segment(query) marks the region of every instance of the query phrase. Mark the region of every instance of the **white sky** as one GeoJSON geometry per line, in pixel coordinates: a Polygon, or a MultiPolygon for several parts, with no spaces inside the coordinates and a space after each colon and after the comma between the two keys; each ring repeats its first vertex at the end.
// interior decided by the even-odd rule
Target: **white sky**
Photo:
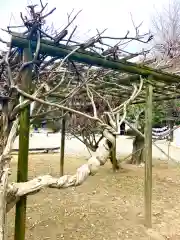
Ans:
{"type": "MultiPolygon", "coordinates": [[[[43,3],[49,2],[48,7],[49,10],[56,6],[56,10],[48,19],[49,22],[54,24],[56,28],[60,28],[67,23],[67,13],[71,12],[74,7],[76,13],[78,11],[81,9],[83,10],[75,21],[74,26],[78,24],[78,30],[76,34],[80,39],[85,39],[97,33],[96,28],[100,31],[105,30],[103,29],[108,28],[105,35],[110,36],[121,37],[125,35],[128,30],[133,30],[133,27],[130,15],[130,11],[137,26],[143,20],[143,24],[141,27],[141,33],[148,32],[151,27],[151,18],[156,9],[160,9],[162,6],[168,2],[168,0],[93,0],[89,1],[81,0],[44,0],[43,3]]],[[[40,4],[38,0],[26,1],[28,0],[0,0],[0,28],[6,28],[7,25],[18,25],[22,23],[19,16],[21,11],[25,13],[25,7],[29,4],[36,3],[40,4]]],[[[0,30],[0,37],[3,38],[8,39],[6,34],[0,30]]],[[[131,48],[135,52],[139,45],[134,44],[131,48]]],[[[0,47],[2,50],[2,43],[0,47]]]]}

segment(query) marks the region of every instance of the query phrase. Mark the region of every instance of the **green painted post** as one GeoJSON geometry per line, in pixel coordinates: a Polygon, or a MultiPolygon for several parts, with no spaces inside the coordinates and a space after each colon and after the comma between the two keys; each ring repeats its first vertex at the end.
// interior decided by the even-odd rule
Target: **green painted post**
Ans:
{"type": "MultiPolygon", "coordinates": [[[[17,182],[24,182],[28,180],[28,157],[29,141],[30,113],[30,106],[27,107],[20,111],[20,119],[19,140],[19,146],[18,163],[17,178],[17,182]]],[[[15,230],[14,239],[17,240],[23,240],[25,239],[25,235],[26,213],[26,200],[27,200],[26,196],[22,196],[16,205],[15,226],[15,230]]],[[[21,87],[24,91],[29,92],[30,92],[31,83],[32,79],[32,71],[31,67],[27,67],[29,68],[24,69],[22,73],[22,78],[21,87]]],[[[23,61],[26,62],[30,61],[32,59],[31,56],[30,48],[25,48],[23,54],[23,61]]]]}
{"type": "Polygon", "coordinates": [[[147,87],[146,100],[145,129],[145,147],[144,151],[145,165],[145,182],[144,186],[145,200],[145,226],[149,228],[153,227],[152,226],[152,101],[153,89],[152,85],[149,84],[147,87]]]}

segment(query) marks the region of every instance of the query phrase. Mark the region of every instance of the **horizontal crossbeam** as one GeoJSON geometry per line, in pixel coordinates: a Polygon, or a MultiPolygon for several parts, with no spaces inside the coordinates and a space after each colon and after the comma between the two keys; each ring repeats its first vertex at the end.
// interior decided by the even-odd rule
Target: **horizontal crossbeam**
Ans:
{"type": "MultiPolygon", "coordinates": [[[[82,50],[78,50],[78,51],[73,53],[69,58],[71,60],[76,61],[82,63],[88,64],[105,68],[112,69],[117,71],[124,72],[137,75],[138,76],[134,76],[134,80],[136,79],[135,78],[139,79],[139,75],[146,78],[151,75],[153,80],[157,80],[166,82],[170,84],[171,83],[175,83],[180,82],[180,76],[174,75],[176,74],[171,74],[145,66],[141,64],[137,64],[125,61],[119,61],[121,60],[116,61],[111,59],[106,59],[103,57],[97,54],[90,52],[82,50]]],[[[41,40],[40,49],[40,53],[42,53],[55,57],[63,58],[69,54],[73,49],[72,47],[66,46],[62,44],[57,45],[53,42],[48,40],[41,40]]],[[[13,33],[11,40],[11,45],[12,47],[16,47],[23,48],[28,47],[29,40],[24,36],[21,35],[23,34],[15,34],[13,33]]],[[[33,50],[34,49],[35,50],[37,42],[35,40],[31,40],[31,45],[33,50]]]]}

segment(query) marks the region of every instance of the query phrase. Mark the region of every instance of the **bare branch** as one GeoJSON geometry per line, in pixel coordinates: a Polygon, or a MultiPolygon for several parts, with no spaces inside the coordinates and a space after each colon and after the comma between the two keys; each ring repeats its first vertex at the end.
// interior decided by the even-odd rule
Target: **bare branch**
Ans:
{"type": "Polygon", "coordinates": [[[97,111],[93,97],[93,95],[89,88],[87,84],[86,83],[87,94],[91,102],[93,109],[95,119],[96,117],[97,119],[97,111]]]}
{"type": "Polygon", "coordinates": [[[30,100],[36,101],[42,104],[54,107],[70,112],[77,114],[78,114],[87,118],[97,121],[101,122],[100,119],[91,116],[83,113],[79,111],[77,111],[73,109],[66,107],[65,106],[54,103],[48,102],[33,96],[27,93],[22,90],[21,90],[17,87],[14,88],[22,95],[27,98],[32,99],[30,100]]]}

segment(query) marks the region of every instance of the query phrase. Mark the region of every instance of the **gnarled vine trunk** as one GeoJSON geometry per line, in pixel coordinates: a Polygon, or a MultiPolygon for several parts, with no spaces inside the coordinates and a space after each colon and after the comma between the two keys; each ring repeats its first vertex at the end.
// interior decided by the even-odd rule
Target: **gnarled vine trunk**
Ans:
{"type": "Polygon", "coordinates": [[[84,164],[80,167],[79,167],[74,175],[65,175],[59,178],[55,178],[49,175],[41,176],[26,182],[9,184],[8,192],[7,197],[7,211],[8,211],[14,206],[21,196],[27,195],[35,193],[45,187],[56,188],[66,188],[68,187],[81,185],[88,177],[88,176],[96,174],[100,166],[105,164],[109,158],[110,148],[109,149],[110,143],[114,144],[115,137],[114,136],[111,132],[105,129],[103,132],[104,137],[96,150],[93,154],[93,156],[88,159],[87,163],[84,164]]]}
{"type": "Polygon", "coordinates": [[[129,163],[138,165],[142,163],[144,161],[143,157],[144,147],[144,139],[140,136],[135,136],[135,137],[133,141],[132,157],[131,158],[129,163]]]}
{"type": "MultiPolygon", "coordinates": [[[[2,139],[4,140],[2,148],[2,152],[0,156],[0,240],[4,240],[6,236],[6,212],[7,196],[8,178],[10,165],[11,155],[10,157],[10,152],[12,148],[12,145],[15,139],[17,131],[18,125],[18,119],[16,119],[13,124],[9,134],[9,136],[7,135],[8,131],[4,132],[3,138],[2,139]]],[[[7,128],[6,128],[7,130],[9,129],[7,128]]]]}
{"type": "Polygon", "coordinates": [[[108,140],[107,139],[107,143],[109,147],[109,158],[113,166],[113,170],[116,171],[114,170],[119,170],[120,167],[117,160],[116,155],[116,146],[112,146],[114,145],[108,140]]]}

